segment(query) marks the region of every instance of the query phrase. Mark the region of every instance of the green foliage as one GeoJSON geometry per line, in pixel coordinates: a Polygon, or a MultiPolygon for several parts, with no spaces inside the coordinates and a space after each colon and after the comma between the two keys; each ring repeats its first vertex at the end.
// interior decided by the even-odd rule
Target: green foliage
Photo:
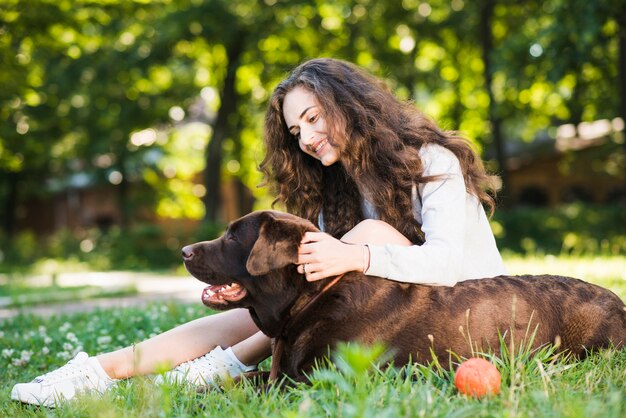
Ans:
{"type": "Polygon", "coordinates": [[[623,205],[603,206],[572,204],[553,209],[547,208],[516,208],[497,211],[492,221],[492,225],[500,250],[524,254],[563,254],[575,256],[594,255],[622,255],[626,253],[626,209],[623,205]]]}
{"type": "Polygon", "coordinates": [[[488,86],[492,88],[507,139],[528,139],[558,123],[619,117],[620,99],[615,80],[625,76],[618,69],[619,37],[625,23],[625,1],[556,0],[496,3],[492,24],[493,50],[486,51],[493,61],[493,86],[484,84],[485,65],[480,43],[480,23],[485,2],[437,1],[374,2],[366,0],[307,0],[288,1],[223,0],[94,1],[7,0],[0,9],[0,83],[0,118],[8,123],[0,125],[0,199],[8,202],[0,207],[6,230],[15,219],[19,206],[34,196],[49,196],[76,185],[77,175],[89,184],[117,184],[120,208],[126,220],[135,220],[143,205],[166,217],[202,217],[203,182],[199,176],[208,153],[206,146],[217,133],[212,129],[224,103],[231,100],[237,104],[222,120],[226,120],[218,161],[224,172],[242,180],[264,202],[268,190],[255,188],[261,182],[256,168],[262,157],[261,124],[270,91],[289,69],[308,57],[329,56],[347,59],[386,79],[398,96],[412,100],[447,128],[462,130],[481,150],[491,148],[488,86]],[[164,139],[173,127],[189,119],[205,125],[203,138],[189,146],[181,134],[164,139]],[[125,183],[147,187],[154,198],[130,203],[125,183]],[[226,76],[231,69],[236,74],[234,97],[225,91],[226,76]],[[188,168],[181,163],[193,152],[188,168]],[[156,137],[136,135],[159,131],[156,137]]]}
{"type": "Polygon", "coordinates": [[[18,234],[12,241],[0,239],[0,251],[4,259],[0,266],[0,271],[11,273],[39,273],[49,275],[75,269],[84,270],[168,270],[177,268],[181,264],[180,251],[184,245],[204,240],[210,240],[222,234],[225,225],[217,224],[203,223],[191,233],[166,231],[156,224],[144,223],[134,225],[127,230],[115,226],[105,232],[96,228],[74,233],[67,230],[63,230],[45,239],[36,240],[34,234],[28,231],[18,234]]]}

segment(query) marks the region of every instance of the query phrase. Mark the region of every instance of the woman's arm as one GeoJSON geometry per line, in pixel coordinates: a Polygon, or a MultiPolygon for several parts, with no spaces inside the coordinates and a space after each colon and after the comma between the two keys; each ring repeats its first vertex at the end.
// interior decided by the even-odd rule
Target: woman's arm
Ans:
{"type": "Polygon", "coordinates": [[[411,242],[399,232],[390,225],[380,220],[367,219],[361,222],[339,240],[334,238],[328,234],[319,232],[307,232],[303,238],[299,250],[298,271],[302,274],[306,273],[307,280],[313,281],[340,274],[350,271],[366,271],[370,263],[370,255],[368,245],[377,244],[381,245],[392,244],[400,246],[410,246],[411,242]],[[306,268],[302,265],[306,264],[306,268]]]}

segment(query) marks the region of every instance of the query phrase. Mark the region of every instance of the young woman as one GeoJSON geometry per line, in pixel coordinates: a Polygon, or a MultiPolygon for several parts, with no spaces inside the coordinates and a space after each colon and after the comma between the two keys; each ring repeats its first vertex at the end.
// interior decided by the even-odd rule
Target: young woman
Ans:
{"type": "MultiPolygon", "coordinates": [[[[260,166],[276,193],[276,201],[284,204],[289,211],[315,222],[323,232],[306,234],[299,248],[298,270],[311,282],[350,271],[359,271],[396,281],[451,286],[463,280],[495,276],[506,273],[482,204],[493,210],[494,202],[488,191],[492,189],[492,179],[485,171],[479,158],[466,140],[451,132],[443,131],[411,104],[398,100],[382,82],[349,63],[333,59],[315,59],[298,66],[273,92],[265,121],[266,156],[260,166]]],[[[234,310],[195,320],[134,346],[92,357],[83,352],[61,368],[13,388],[12,399],[51,406],[58,400],[68,400],[83,390],[105,391],[118,379],[154,372],[157,366],[167,363],[178,366],[164,375],[165,380],[201,385],[227,375],[234,376],[254,368],[257,363],[270,355],[270,341],[255,326],[246,310],[234,310]]]]}

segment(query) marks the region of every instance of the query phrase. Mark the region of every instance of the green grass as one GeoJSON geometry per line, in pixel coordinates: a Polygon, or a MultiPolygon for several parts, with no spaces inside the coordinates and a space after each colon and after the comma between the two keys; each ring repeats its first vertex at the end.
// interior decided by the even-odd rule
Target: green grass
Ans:
{"type": "Polygon", "coordinates": [[[509,274],[550,274],[573,277],[606,287],[622,298],[622,300],[626,300],[626,256],[596,256],[592,257],[556,256],[549,255],[541,256],[537,255],[524,257],[517,255],[510,255],[505,257],[504,262],[509,274]]]}
{"type": "MultiPolygon", "coordinates": [[[[44,318],[24,314],[0,323],[0,416],[66,416],[139,417],[152,416],[299,417],[303,416],[358,417],[571,417],[626,417],[626,350],[603,350],[581,361],[573,361],[546,349],[532,354],[526,347],[518,347],[510,354],[504,346],[504,354],[497,358],[486,354],[497,366],[502,376],[502,392],[493,398],[476,400],[459,395],[453,384],[453,371],[416,365],[381,370],[368,364],[380,354],[380,350],[352,345],[341,348],[336,355],[335,365],[320,367],[312,374],[312,383],[280,391],[275,389],[262,393],[248,383],[236,386],[226,381],[224,389],[200,393],[177,386],[155,386],[149,378],[137,378],[126,380],[102,397],[85,397],[52,410],[22,405],[8,400],[13,383],[27,381],[66,362],[76,351],[83,350],[95,354],[126,346],[208,313],[202,305],[169,304],[149,304],[143,308],[105,310],[44,318]]],[[[580,277],[609,287],[623,298],[626,294],[625,259],[618,257],[600,259],[546,258],[506,259],[511,273],[556,273],[580,277]]]]}
{"type": "Polygon", "coordinates": [[[28,286],[20,284],[11,284],[7,285],[0,285],[0,308],[23,307],[40,304],[61,303],[71,301],[98,298],[115,297],[136,295],[138,292],[135,286],[128,286],[112,288],[105,288],[97,286],[72,286],[68,287],[52,285],[50,286],[28,286]]]}

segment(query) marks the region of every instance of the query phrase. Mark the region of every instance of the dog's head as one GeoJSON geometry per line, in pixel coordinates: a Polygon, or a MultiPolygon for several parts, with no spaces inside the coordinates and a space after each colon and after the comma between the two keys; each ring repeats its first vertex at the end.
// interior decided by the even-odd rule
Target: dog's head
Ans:
{"type": "Polygon", "coordinates": [[[245,216],[230,224],[223,236],[214,240],[201,242],[187,246],[182,250],[185,267],[193,276],[210,285],[203,291],[202,302],[212,309],[223,310],[238,308],[248,308],[257,325],[268,335],[277,332],[287,310],[299,295],[307,281],[297,273],[296,268],[298,246],[305,231],[318,231],[312,223],[296,216],[274,211],[258,211],[245,216]]]}

